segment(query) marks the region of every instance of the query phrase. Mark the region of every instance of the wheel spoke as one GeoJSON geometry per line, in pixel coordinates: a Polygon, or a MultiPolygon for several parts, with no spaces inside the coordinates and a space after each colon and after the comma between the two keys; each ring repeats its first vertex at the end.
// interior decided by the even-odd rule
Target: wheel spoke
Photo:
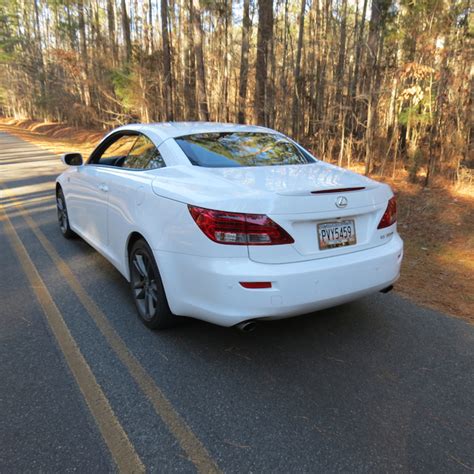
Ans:
{"type": "Polygon", "coordinates": [[[62,198],[63,197],[58,197],[57,200],[57,207],[58,221],[61,229],[64,233],[67,229],[68,225],[68,221],[67,210],[64,202],[62,198]]]}
{"type": "Polygon", "coordinates": [[[63,231],[64,231],[67,226],[67,218],[64,213],[63,211],[59,211],[58,214],[58,219],[60,227],[63,231]]]}
{"type": "Polygon", "coordinates": [[[150,291],[148,290],[146,293],[146,312],[148,316],[152,317],[154,314],[154,312],[153,299],[150,291]]]}
{"type": "Polygon", "coordinates": [[[148,317],[150,316],[149,307],[149,294],[147,290],[145,290],[144,305],[144,306],[145,315],[148,317]]]}
{"type": "Polygon", "coordinates": [[[135,254],[134,258],[133,263],[136,269],[142,278],[146,277],[148,274],[146,268],[146,267],[143,256],[139,254],[135,254]]]}
{"type": "Polygon", "coordinates": [[[140,288],[137,288],[137,291],[135,293],[137,299],[143,299],[145,297],[146,291],[144,287],[140,288]]]}
{"type": "Polygon", "coordinates": [[[155,307],[158,300],[158,289],[155,281],[152,281],[149,288],[150,293],[152,298],[155,305],[155,307]]]}
{"type": "Polygon", "coordinates": [[[159,298],[159,294],[153,262],[148,253],[140,249],[135,252],[132,258],[132,269],[131,273],[133,294],[140,313],[145,320],[150,321],[156,316],[159,298]]]}

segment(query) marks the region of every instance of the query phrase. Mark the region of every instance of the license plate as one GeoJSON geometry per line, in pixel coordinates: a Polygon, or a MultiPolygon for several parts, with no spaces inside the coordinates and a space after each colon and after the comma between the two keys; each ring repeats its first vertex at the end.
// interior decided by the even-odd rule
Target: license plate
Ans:
{"type": "Polygon", "coordinates": [[[318,227],[319,248],[322,250],[344,246],[347,246],[356,244],[356,237],[354,220],[342,220],[344,221],[329,222],[318,224],[317,229],[318,227]]]}

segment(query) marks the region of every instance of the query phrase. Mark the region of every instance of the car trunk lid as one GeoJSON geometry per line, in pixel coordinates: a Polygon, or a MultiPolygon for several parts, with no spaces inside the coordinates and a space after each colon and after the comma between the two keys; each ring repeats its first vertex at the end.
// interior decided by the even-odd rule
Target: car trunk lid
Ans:
{"type": "Polygon", "coordinates": [[[303,165],[223,168],[181,167],[170,167],[158,171],[152,187],[157,194],[205,208],[239,213],[265,214],[286,230],[294,239],[294,244],[276,245],[248,245],[249,256],[253,261],[265,263],[281,263],[302,261],[328,257],[365,249],[384,243],[383,233],[376,228],[392,194],[389,187],[352,172],[321,162],[303,165]],[[326,223],[339,223],[350,220],[357,239],[352,245],[321,249],[319,240],[318,225],[326,223]]]}
{"type": "Polygon", "coordinates": [[[391,191],[389,187],[357,174],[323,162],[305,165],[244,168],[221,168],[208,170],[213,174],[223,178],[229,182],[265,193],[265,197],[253,207],[244,206],[252,212],[264,212],[291,235],[295,241],[292,245],[249,246],[249,257],[256,262],[269,263],[280,263],[301,261],[328,257],[361,250],[380,245],[385,241],[380,238],[381,232],[376,228],[385,210],[391,191]],[[356,235],[350,245],[321,248],[319,228],[322,224],[329,224],[324,227],[328,229],[347,224],[356,235]]]}

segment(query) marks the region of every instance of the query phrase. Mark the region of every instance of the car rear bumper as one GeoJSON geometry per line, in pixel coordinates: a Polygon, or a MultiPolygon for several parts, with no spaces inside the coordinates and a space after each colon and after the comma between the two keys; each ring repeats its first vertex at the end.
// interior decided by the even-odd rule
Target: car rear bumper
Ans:
{"type": "Polygon", "coordinates": [[[280,264],[267,264],[257,263],[245,258],[211,258],[156,251],[155,255],[159,266],[171,310],[176,315],[196,317],[223,326],[231,326],[248,319],[275,319],[289,317],[341,304],[383,289],[398,280],[403,253],[403,242],[396,233],[388,243],[374,248],[343,255],[303,262],[280,264]],[[272,281],[272,288],[260,289],[245,289],[238,282],[272,281]]]}

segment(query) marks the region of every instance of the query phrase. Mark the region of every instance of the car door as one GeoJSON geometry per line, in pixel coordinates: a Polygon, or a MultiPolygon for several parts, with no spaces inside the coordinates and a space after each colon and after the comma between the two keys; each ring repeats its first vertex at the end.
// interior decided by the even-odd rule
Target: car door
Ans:
{"type": "Polygon", "coordinates": [[[132,231],[140,230],[140,222],[148,218],[144,213],[142,204],[151,188],[151,184],[155,175],[143,171],[165,167],[164,160],[153,142],[146,135],[139,134],[130,151],[119,167],[105,171],[111,176],[107,181],[109,188],[108,226],[110,258],[120,267],[124,256],[128,237],[132,231]]]}
{"type": "Polygon", "coordinates": [[[70,178],[67,200],[71,221],[75,229],[92,245],[104,254],[108,255],[108,235],[107,220],[110,182],[110,171],[120,166],[127,156],[137,138],[137,134],[131,135],[118,134],[111,137],[93,153],[88,163],[78,168],[76,173],[70,178]]]}

